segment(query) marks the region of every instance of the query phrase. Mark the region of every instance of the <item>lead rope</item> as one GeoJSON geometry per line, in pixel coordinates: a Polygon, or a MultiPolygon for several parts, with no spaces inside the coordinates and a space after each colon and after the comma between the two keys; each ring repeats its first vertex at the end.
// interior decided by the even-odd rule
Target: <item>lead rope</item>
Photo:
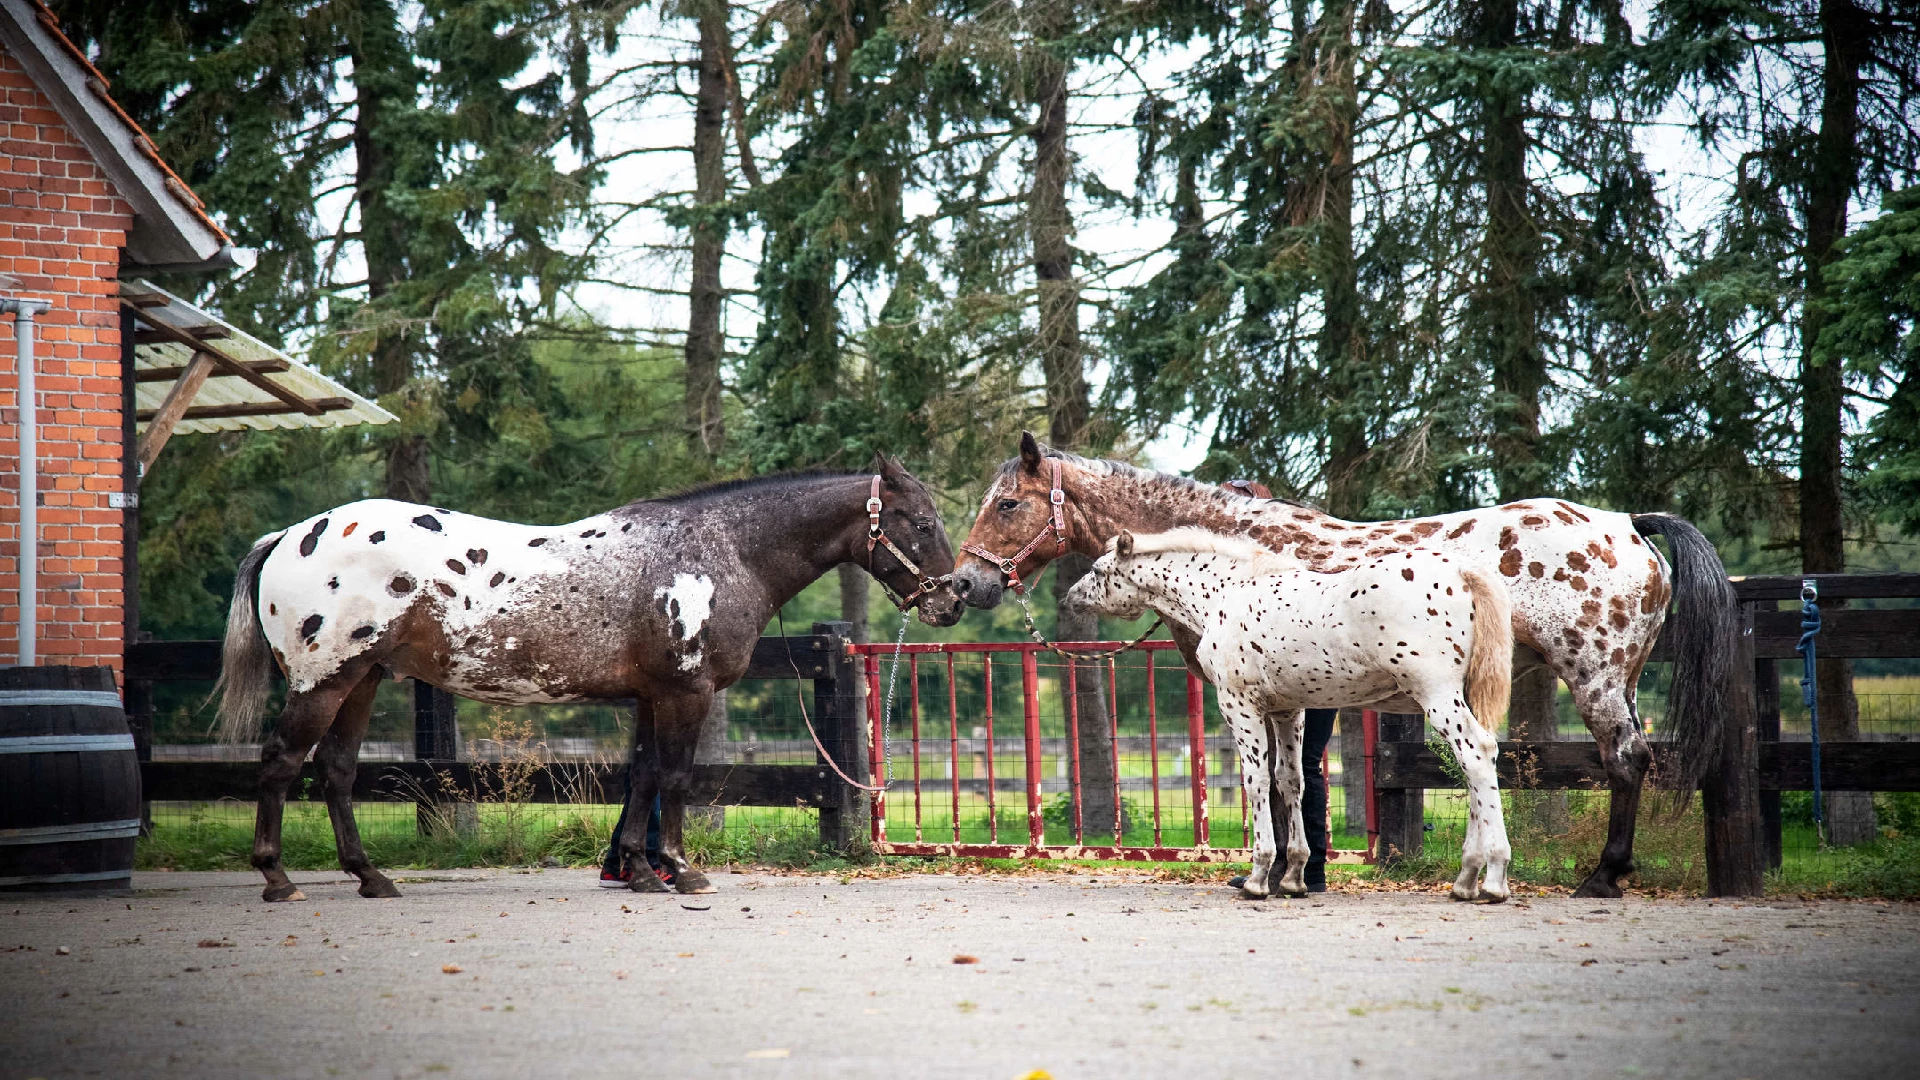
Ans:
{"type": "Polygon", "coordinates": [[[1141,646],[1163,625],[1163,619],[1156,614],[1156,618],[1146,631],[1129,644],[1113,649],[1096,652],[1080,651],[1069,652],[1044,636],[1037,626],[1025,589],[1017,587],[1013,590],[1023,609],[1023,617],[1027,631],[1035,641],[1056,654],[1078,660],[1088,660],[1097,661],[1110,659],[1141,646]]]}
{"type": "Polygon", "coordinates": [[[823,744],[812,722],[806,706],[805,697],[798,684],[804,679],[792,654],[790,639],[785,632],[783,612],[777,614],[788,659],[796,678],[796,696],[803,720],[817,752],[842,781],[859,790],[871,793],[885,793],[891,786],[891,765],[889,731],[889,717],[900,660],[908,627],[908,613],[902,610],[901,623],[895,647],[886,702],[881,724],[884,773],[883,785],[877,786],[866,785],[855,780],[840,768],[823,744]]]}
{"type": "Polygon", "coordinates": [[[1802,609],[1801,634],[1796,650],[1804,656],[1802,687],[1803,700],[1809,711],[1810,727],[1812,779],[1812,812],[1819,843],[1824,847],[1826,843],[1824,824],[1816,661],[1816,639],[1821,627],[1821,614],[1817,603],[1818,593],[1816,580],[1803,578],[1801,590],[1802,609]]]}

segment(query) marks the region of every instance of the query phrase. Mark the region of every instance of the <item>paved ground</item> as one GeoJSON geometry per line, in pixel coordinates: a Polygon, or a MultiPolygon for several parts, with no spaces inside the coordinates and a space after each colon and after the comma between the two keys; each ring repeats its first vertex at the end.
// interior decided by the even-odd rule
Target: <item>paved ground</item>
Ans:
{"type": "Polygon", "coordinates": [[[310,902],[266,906],[251,874],[140,874],[131,897],[0,899],[0,1076],[586,1076],[620,1074],[771,1077],[854,1076],[1214,1076],[1249,1067],[1313,1077],[1498,1075],[1712,1077],[1911,1076],[1920,1068],[1920,906],[1891,904],[1537,900],[1475,908],[1423,894],[1335,894],[1299,901],[1242,902],[1221,886],[1153,883],[1136,874],[984,878],[929,875],[848,881],[820,876],[718,875],[719,895],[694,899],[600,891],[585,871],[457,872],[402,878],[403,900],[361,901],[337,874],[295,874],[310,902]]]}

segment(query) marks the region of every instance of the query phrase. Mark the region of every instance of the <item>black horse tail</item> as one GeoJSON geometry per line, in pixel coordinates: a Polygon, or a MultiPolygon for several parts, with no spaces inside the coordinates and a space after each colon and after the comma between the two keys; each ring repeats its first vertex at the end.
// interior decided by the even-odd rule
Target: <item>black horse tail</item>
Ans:
{"type": "Polygon", "coordinates": [[[261,630],[257,610],[258,579],[262,565],[284,534],[284,530],[262,537],[240,562],[235,579],[223,649],[221,674],[213,692],[219,698],[218,729],[221,740],[228,743],[251,742],[259,738],[263,713],[270,693],[274,658],[261,630]]]}
{"type": "Polygon", "coordinates": [[[1737,699],[1734,664],[1740,628],[1736,596],[1715,548],[1693,524],[1670,514],[1632,514],[1635,530],[1645,537],[1657,534],[1666,537],[1671,553],[1675,612],[1666,625],[1674,668],[1665,721],[1676,753],[1676,767],[1660,778],[1661,786],[1680,792],[1681,805],[1716,763],[1721,746],[1723,721],[1737,699]]]}

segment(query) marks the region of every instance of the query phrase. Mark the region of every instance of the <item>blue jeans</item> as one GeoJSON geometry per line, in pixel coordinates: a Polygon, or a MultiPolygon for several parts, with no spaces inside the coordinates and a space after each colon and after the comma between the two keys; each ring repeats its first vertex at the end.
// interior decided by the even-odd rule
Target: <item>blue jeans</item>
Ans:
{"type": "Polygon", "coordinates": [[[1304,785],[1302,804],[1305,838],[1311,851],[1305,874],[1305,881],[1310,886],[1325,885],[1328,844],[1328,792],[1325,771],[1325,758],[1338,710],[1324,709],[1308,709],[1305,713],[1302,762],[1304,785]]]}
{"type": "MultiPolygon", "coordinates": [[[[624,869],[620,849],[620,837],[626,824],[628,809],[631,799],[631,780],[629,775],[623,795],[622,810],[613,828],[611,841],[603,866],[603,874],[617,875],[624,869]]],[[[661,819],[661,799],[656,795],[649,810],[644,847],[645,856],[650,867],[659,867],[662,856],[661,819]]]]}

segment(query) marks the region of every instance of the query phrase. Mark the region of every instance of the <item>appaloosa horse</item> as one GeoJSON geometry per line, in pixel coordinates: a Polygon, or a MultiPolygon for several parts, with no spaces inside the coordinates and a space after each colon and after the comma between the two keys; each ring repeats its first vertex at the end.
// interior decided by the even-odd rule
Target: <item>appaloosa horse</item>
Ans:
{"type": "Polygon", "coordinates": [[[1304,872],[1309,854],[1301,808],[1304,777],[1300,761],[1306,709],[1357,706],[1419,710],[1452,747],[1470,792],[1461,868],[1451,893],[1458,900],[1507,899],[1506,869],[1510,856],[1494,763],[1498,745],[1493,731],[1509,702],[1512,651],[1511,616],[1506,588],[1492,567],[1477,568],[1453,556],[1419,548],[1372,558],[1339,575],[1309,572],[1248,538],[1184,527],[1162,534],[1121,533],[1065,597],[1067,602],[1111,615],[1137,619],[1149,607],[1198,632],[1193,659],[1217,689],[1221,713],[1233,732],[1254,830],[1254,856],[1242,887],[1249,896],[1266,897],[1276,853],[1275,818],[1268,815],[1269,791],[1277,786],[1289,824],[1286,869],[1277,887],[1284,895],[1306,895],[1304,872]]]}
{"type": "MultiPolygon", "coordinates": [[[[1096,558],[1118,532],[1155,533],[1187,526],[1251,538],[1308,570],[1338,574],[1386,554],[1420,546],[1496,566],[1511,594],[1515,640],[1534,649],[1571,689],[1575,705],[1598,742],[1612,789],[1609,834],[1598,866],[1576,892],[1583,896],[1620,896],[1619,878],[1631,873],[1635,820],[1651,755],[1634,705],[1638,677],[1662,627],[1669,599],[1678,600],[1671,641],[1675,667],[1665,726],[1674,739],[1677,762],[1667,785],[1690,791],[1718,752],[1721,719],[1734,690],[1733,650],[1738,636],[1736,600],[1716,552],[1695,527],[1673,515],[1616,513],[1545,498],[1420,519],[1368,523],[1344,521],[1299,502],[1248,498],[1223,489],[1110,461],[1086,459],[1045,447],[1026,433],[1018,456],[1000,467],[962,549],[952,584],[970,606],[993,608],[1009,584],[1018,589],[1051,559],[1072,550],[1096,558]],[[1665,535],[1673,555],[1673,566],[1642,536],[1665,535]]],[[[1176,623],[1171,628],[1191,664],[1194,634],[1176,623]]],[[[1514,658],[1517,673],[1535,662],[1524,651],[1514,658]]]]}
{"type": "MultiPolygon", "coordinates": [[[[240,564],[225,640],[220,725],[229,742],[257,738],[274,663],[289,681],[284,712],[264,744],[253,864],[265,874],[267,901],[304,899],[280,865],[283,800],[308,751],[315,748],[342,867],[360,879],[363,897],[397,896],[393,883],[369,863],[359,840],[349,798],[376,688],[384,675],[409,676],[476,700],[502,705],[637,698],[627,825],[618,841],[629,865],[641,866],[647,809],[659,793],[664,850],[683,892],[714,891],[683,855],[682,828],[696,741],[714,693],[741,678],[767,620],[807,585],[840,563],[860,564],[931,625],[952,625],[965,610],[940,577],[952,569],[951,551],[930,493],[895,461],[884,460],[869,474],[796,473],[715,484],[661,500],[643,501],[565,525],[530,527],[384,499],[351,503],[262,538],[240,564]]],[[[655,874],[635,873],[635,891],[665,891],[655,874]]]]}

